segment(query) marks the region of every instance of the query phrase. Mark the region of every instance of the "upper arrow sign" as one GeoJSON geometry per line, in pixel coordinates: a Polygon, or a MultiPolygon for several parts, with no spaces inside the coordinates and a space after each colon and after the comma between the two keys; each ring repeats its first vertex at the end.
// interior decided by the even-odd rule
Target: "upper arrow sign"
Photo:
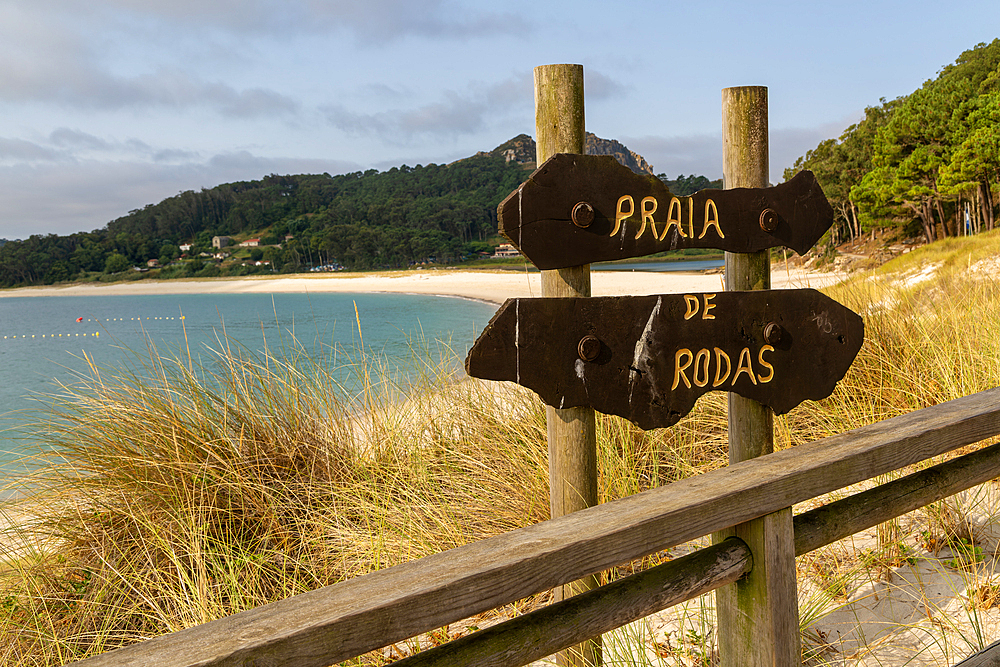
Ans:
{"type": "Polygon", "coordinates": [[[558,154],[546,161],[498,207],[500,232],[540,269],[552,269],[648,255],[663,251],[688,248],[709,248],[746,253],[784,245],[802,254],[808,251],[832,224],[833,211],[811,171],[802,171],[785,184],[763,189],[702,190],[689,197],[675,197],[657,177],[637,175],[610,156],[558,154]]]}
{"type": "Polygon", "coordinates": [[[731,391],[760,402],[783,414],[804,400],[827,397],[847,371],[863,342],[864,324],[857,314],[813,289],[615,297],[510,299],[502,306],[471,349],[465,364],[470,376],[486,379],[514,381],[535,391],[547,404],[560,408],[589,405],[599,411],[625,417],[645,429],[672,425],[692,409],[697,398],[709,391],[731,391]]]}

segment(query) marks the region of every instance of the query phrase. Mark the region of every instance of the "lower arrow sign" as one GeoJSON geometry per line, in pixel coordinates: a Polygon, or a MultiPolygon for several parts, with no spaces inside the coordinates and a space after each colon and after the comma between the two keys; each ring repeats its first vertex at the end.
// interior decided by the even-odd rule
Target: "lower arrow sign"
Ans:
{"type": "Polygon", "coordinates": [[[693,408],[697,398],[710,391],[732,391],[770,406],[776,414],[783,414],[805,400],[828,397],[848,369],[863,343],[864,327],[861,317],[818,291],[805,289],[587,298],[508,299],[480,335],[465,361],[468,374],[481,379],[513,381],[537,392],[545,403],[558,408],[590,406],[601,412],[619,415],[646,429],[673,425],[693,408]]]}

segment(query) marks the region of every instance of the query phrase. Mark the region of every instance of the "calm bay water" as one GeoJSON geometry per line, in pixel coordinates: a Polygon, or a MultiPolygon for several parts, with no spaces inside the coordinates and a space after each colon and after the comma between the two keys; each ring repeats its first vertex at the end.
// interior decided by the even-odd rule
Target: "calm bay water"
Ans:
{"type": "Polygon", "coordinates": [[[724,267],[724,260],[719,258],[714,259],[680,260],[646,261],[606,263],[598,263],[591,266],[594,271],[633,271],[656,272],[695,272],[710,269],[716,269],[724,267]]]}
{"type": "Polygon", "coordinates": [[[365,349],[405,365],[412,355],[410,340],[447,341],[462,358],[497,307],[476,301],[442,297],[388,294],[243,294],[45,297],[0,297],[0,469],[8,468],[24,446],[16,435],[40,404],[31,397],[57,391],[56,381],[73,382],[74,373],[86,370],[85,353],[100,367],[121,366],[135,352],[143,356],[150,341],[162,355],[186,358],[185,329],[192,357],[209,357],[209,347],[218,350],[223,337],[254,351],[262,350],[265,340],[269,349],[291,345],[293,339],[306,351],[330,350],[332,346],[353,354],[359,344],[356,305],[365,349]]]}

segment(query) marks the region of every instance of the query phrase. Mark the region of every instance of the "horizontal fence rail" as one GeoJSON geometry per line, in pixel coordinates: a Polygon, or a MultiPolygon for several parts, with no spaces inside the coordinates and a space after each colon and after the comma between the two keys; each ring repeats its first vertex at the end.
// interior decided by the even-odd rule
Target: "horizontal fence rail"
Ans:
{"type": "MultiPolygon", "coordinates": [[[[404,564],[90,658],[85,665],[299,665],[320,667],[345,660],[592,574],[830,492],[1000,434],[1000,389],[993,389],[681,481],[404,564]]],[[[838,502],[846,520],[828,519],[821,508],[796,518],[796,552],[803,553],[964,488],[959,482],[970,475],[968,466],[985,465],[995,477],[1000,453],[995,446],[838,502]],[[869,523],[864,514],[887,502],[889,493],[904,510],[869,523]]],[[[587,595],[601,596],[601,588],[587,595]]]]}
{"type": "Polygon", "coordinates": [[[706,593],[735,580],[752,570],[752,555],[744,541],[734,537],[714,545],[516,618],[393,663],[399,667],[444,667],[458,665],[501,667],[527,664],[658,611],[706,593]]]}
{"type": "MultiPolygon", "coordinates": [[[[731,539],[604,586],[597,590],[516,618],[394,663],[402,667],[447,667],[458,664],[482,667],[523,665],[666,608],[704,594],[734,580],[752,566],[752,560],[740,560],[749,549],[741,540],[731,539]]],[[[1000,443],[802,514],[793,518],[796,557],[936,501],[1000,476],[1000,443]]],[[[1000,646],[994,650],[995,663],[983,662],[976,664],[1000,666],[1000,646]]]]}
{"type": "Polygon", "coordinates": [[[992,644],[981,651],[974,654],[957,664],[953,667],[996,667],[1000,666],[1000,641],[992,644]]]}

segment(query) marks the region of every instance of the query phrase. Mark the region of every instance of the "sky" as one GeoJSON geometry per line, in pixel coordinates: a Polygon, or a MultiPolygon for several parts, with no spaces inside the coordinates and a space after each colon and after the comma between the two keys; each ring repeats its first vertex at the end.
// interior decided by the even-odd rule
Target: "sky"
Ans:
{"type": "Polygon", "coordinates": [[[331,173],[448,162],[497,146],[519,133],[534,134],[533,67],[556,62],[584,65],[586,128],[601,137],[617,139],[647,159],[657,173],[721,176],[721,89],[732,86],[768,86],[771,178],[776,184],[795,159],[863,117],[864,108],[911,92],[966,50],[1000,36],[1000,4],[997,0],[793,2],[673,2],[392,0],[0,0],[0,239],[95,230],[118,217],[178,193],[272,174],[331,173]]]}

